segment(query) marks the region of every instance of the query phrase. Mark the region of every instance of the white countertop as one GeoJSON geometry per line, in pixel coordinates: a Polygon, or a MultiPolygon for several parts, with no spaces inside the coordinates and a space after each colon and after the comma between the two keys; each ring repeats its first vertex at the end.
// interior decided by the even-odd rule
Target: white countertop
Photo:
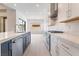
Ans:
{"type": "Polygon", "coordinates": [[[2,43],[6,41],[11,40],[11,39],[20,35],[24,34],[25,33],[20,33],[8,32],[4,32],[0,33],[0,43],[2,43]]]}
{"type": "Polygon", "coordinates": [[[74,43],[79,44],[79,36],[70,34],[68,33],[50,33],[51,35],[55,35],[66,40],[70,41],[74,43]]]}

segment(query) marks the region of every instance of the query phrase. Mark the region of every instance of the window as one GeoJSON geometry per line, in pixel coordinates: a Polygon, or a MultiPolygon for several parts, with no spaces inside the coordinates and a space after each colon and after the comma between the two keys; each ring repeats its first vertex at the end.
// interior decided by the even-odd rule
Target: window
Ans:
{"type": "Polygon", "coordinates": [[[26,21],[22,20],[24,19],[19,18],[16,22],[16,32],[26,32],[26,21]]]}

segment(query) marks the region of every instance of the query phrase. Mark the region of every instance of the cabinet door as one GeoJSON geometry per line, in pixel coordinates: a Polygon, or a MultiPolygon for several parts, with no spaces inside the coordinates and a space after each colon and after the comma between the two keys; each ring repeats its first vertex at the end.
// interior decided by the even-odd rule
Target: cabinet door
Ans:
{"type": "Polygon", "coordinates": [[[71,54],[64,48],[68,48],[63,45],[62,47],[62,43],[64,43],[60,40],[66,40],[64,39],[59,37],[58,44],[58,50],[59,56],[70,56],[71,54]],[[63,46],[64,46],[64,47],[63,48],[63,46]]]}
{"type": "Polygon", "coordinates": [[[26,36],[26,47],[28,47],[28,46],[31,42],[31,33],[29,31],[26,36]]]}
{"type": "Polygon", "coordinates": [[[31,42],[31,33],[29,31],[28,39],[29,45],[31,42]]]}
{"type": "Polygon", "coordinates": [[[5,42],[1,44],[1,55],[4,56],[11,56],[12,54],[12,41],[10,41],[12,40],[5,42]]]}
{"type": "Polygon", "coordinates": [[[57,54],[57,39],[59,39],[55,36],[51,36],[51,54],[54,56],[58,55],[57,54]]]}
{"type": "Polygon", "coordinates": [[[45,35],[46,39],[46,47],[48,51],[49,49],[49,35],[46,31],[45,35]]]}
{"type": "Polygon", "coordinates": [[[25,52],[26,46],[26,39],[24,35],[23,40],[23,54],[25,52]]]}
{"type": "Polygon", "coordinates": [[[26,40],[26,49],[28,47],[29,41],[29,35],[27,33],[26,40]]]}
{"type": "Polygon", "coordinates": [[[58,6],[58,22],[62,21],[67,20],[68,12],[68,3],[59,3],[58,6]]]}
{"type": "Polygon", "coordinates": [[[71,5],[72,9],[71,7],[72,17],[71,18],[79,16],[79,3],[72,3],[71,5]]]}
{"type": "Polygon", "coordinates": [[[11,56],[12,56],[12,40],[10,40],[8,44],[8,55],[11,56]]]}
{"type": "Polygon", "coordinates": [[[8,42],[4,42],[6,43],[2,43],[1,46],[1,56],[8,56],[8,42]]]}
{"type": "Polygon", "coordinates": [[[19,38],[17,41],[17,44],[16,42],[18,49],[18,54],[19,56],[23,55],[23,38],[19,38]]]}
{"type": "Polygon", "coordinates": [[[23,35],[23,52],[24,52],[30,43],[31,41],[31,33],[29,32],[23,35]]]}
{"type": "Polygon", "coordinates": [[[61,40],[61,44],[60,42],[62,48],[68,52],[71,56],[79,56],[79,48],[77,46],[73,46],[76,44],[72,43],[74,44],[70,44],[73,42],[66,42],[64,39],[62,42],[61,40]]]}
{"type": "Polygon", "coordinates": [[[23,53],[23,38],[15,38],[15,41],[13,38],[12,45],[12,55],[15,56],[21,56],[23,53]]]}

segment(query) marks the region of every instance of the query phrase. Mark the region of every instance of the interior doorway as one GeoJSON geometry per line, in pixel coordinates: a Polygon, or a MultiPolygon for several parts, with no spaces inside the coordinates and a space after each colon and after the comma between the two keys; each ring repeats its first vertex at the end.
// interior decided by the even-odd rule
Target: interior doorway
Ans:
{"type": "Polygon", "coordinates": [[[1,16],[0,17],[0,32],[5,32],[5,24],[7,17],[1,16]]]}

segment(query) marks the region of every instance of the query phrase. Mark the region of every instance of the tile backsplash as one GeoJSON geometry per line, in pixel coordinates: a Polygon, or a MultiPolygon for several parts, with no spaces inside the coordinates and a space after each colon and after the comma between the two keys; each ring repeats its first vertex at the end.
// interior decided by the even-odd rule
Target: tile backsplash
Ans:
{"type": "Polygon", "coordinates": [[[65,27],[66,27],[65,31],[70,32],[70,33],[75,35],[79,35],[79,19],[78,21],[74,21],[72,22],[66,23],[65,27]]]}
{"type": "Polygon", "coordinates": [[[52,30],[61,31],[65,31],[65,23],[58,23],[54,26],[51,26],[47,29],[52,30]]]}
{"type": "Polygon", "coordinates": [[[74,21],[67,23],[58,23],[54,26],[51,26],[47,29],[51,30],[55,30],[67,32],[74,35],[79,35],[79,19],[78,21],[74,21]]]}

